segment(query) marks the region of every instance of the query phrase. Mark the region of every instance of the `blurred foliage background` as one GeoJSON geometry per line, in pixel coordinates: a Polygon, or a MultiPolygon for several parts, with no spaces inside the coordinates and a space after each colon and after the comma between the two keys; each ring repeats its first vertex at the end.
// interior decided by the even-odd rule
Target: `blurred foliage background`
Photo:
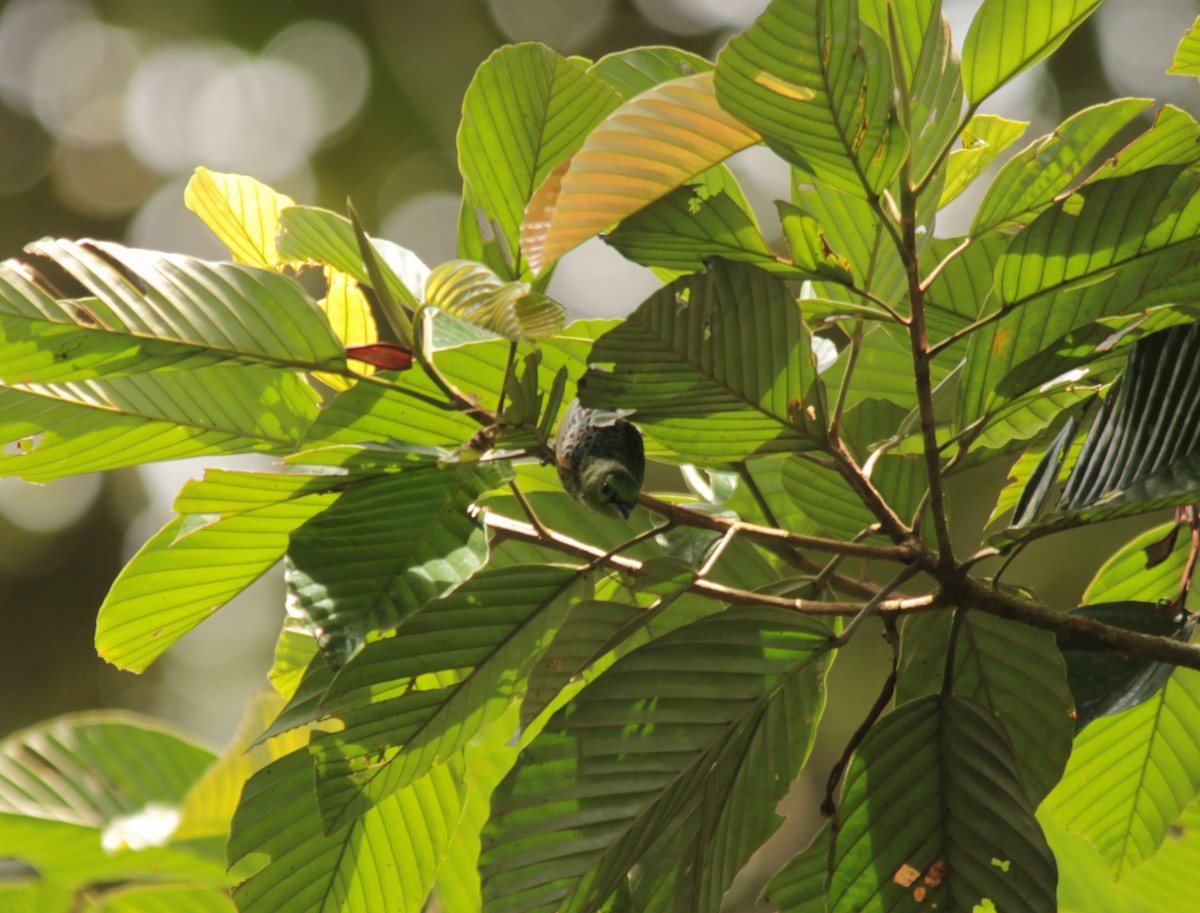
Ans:
{"type": "MultiPolygon", "coordinates": [[[[18,256],[23,245],[41,236],[94,237],[218,258],[225,253],[182,203],[183,187],[196,165],[252,175],[303,202],[341,210],[351,198],[371,232],[412,248],[430,264],[452,257],[459,188],[454,141],[462,95],[477,65],[501,43],[538,39],[565,53],[595,58],[629,46],[666,42],[712,57],[732,32],[750,23],[766,0],[297,0],[11,0],[0,5],[0,256],[18,256]]],[[[0,480],[0,704],[0,735],[62,712],[105,706],[135,708],[173,720],[215,747],[232,733],[246,696],[263,685],[284,612],[282,586],[272,575],[185,638],[143,677],[116,672],[96,658],[92,640],[96,610],[121,565],[170,515],[170,503],[180,484],[203,467],[182,463],[64,481],[40,488],[15,480],[0,480]]],[[[988,112],[1032,121],[1026,143],[1081,107],[1122,95],[1156,98],[1200,115],[1200,94],[1194,81],[1164,75],[1179,38],[1200,12],[1200,0],[1110,0],[1058,53],[988,102],[988,112]]],[[[593,241],[564,259],[550,289],[577,316],[616,316],[628,312],[657,285],[652,276],[593,241]]],[[[1055,539],[1011,572],[1052,605],[1071,606],[1094,568],[1145,521],[1055,539]]],[[[865,665],[886,663],[881,645],[859,637],[855,655],[839,661],[834,676],[865,681],[862,694],[841,687],[826,719],[845,722],[813,769],[826,770],[874,696],[876,676],[856,673],[865,665]]],[[[771,233],[773,196],[786,196],[787,169],[764,150],[747,150],[732,163],[771,233]]],[[[951,493],[959,531],[979,530],[1003,478],[993,471],[986,479],[960,478],[951,493]]],[[[943,0],[959,43],[979,0],[943,0]]],[[[978,201],[967,193],[937,228],[940,235],[953,235],[978,201]]]]}

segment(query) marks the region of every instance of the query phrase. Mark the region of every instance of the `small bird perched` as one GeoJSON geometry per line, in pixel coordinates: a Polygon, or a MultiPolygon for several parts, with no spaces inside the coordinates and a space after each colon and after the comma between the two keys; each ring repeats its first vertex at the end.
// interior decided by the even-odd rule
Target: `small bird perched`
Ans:
{"type": "Polygon", "coordinates": [[[559,424],[555,442],[556,463],[560,480],[565,490],[579,501],[600,512],[619,515],[627,520],[638,498],[643,480],[645,463],[643,442],[639,430],[617,412],[586,408],[574,399],[559,424]]]}

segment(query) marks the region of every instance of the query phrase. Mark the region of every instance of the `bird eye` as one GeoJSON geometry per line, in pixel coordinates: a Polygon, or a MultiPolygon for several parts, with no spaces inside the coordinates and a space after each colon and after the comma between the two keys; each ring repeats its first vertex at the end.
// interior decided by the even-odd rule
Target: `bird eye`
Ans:
{"type": "Polygon", "coordinates": [[[601,489],[601,493],[606,499],[610,499],[613,493],[609,480],[605,480],[602,484],[601,489]]]}

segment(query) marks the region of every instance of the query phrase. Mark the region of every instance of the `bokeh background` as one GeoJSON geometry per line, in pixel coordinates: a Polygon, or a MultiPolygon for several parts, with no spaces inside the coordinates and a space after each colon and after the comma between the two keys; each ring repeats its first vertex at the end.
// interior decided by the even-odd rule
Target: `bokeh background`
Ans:
{"type": "MultiPolygon", "coordinates": [[[[17,256],[25,243],[43,236],[93,237],[217,258],[224,252],[182,203],[182,189],[196,165],[253,175],[300,201],[341,210],[349,197],[373,233],[412,248],[430,264],[453,256],[459,185],[454,144],[462,95],[476,66],[501,43],[540,39],[564,53],[594,57],[639,44],[668,43],[710,56],[763,9],[766,0],[343,0],[9,0],[0,4],[0,257],[17,256]]],[[[32,486],[16,480],[0,480],[0,735],[63,712],[98,707],[127,707],[170,719],[216,748],[232,733],[247,695],[262,687],[284,613],[279,576],[271,575],[186,637],[142,677],[111,670],[95,657],[92,639],[96,609],[123,562],[168,519],[174,492],[204,467],[187,462],[32,486]]],[[[1168,101],[1200,115],[1200,92],[1194,80],[1164,75],[1177,43],[1200,11],[1199,0],[1109,0],[1057,55],[1001,91],[983,110],[1033,121],[1026,142],[1084,106],[1125,94],[1168,101]]],[[[624,262],[596,240],[567,257],[550,290],[577,315],[614,316],[628,312],[657,285],[648,272],[624,262]]],[[[1098,563],[1133,532],[1131,526],[1110,525],[1102,532],[1064,536],[1013,572],[1053,604],[1070,606],[1098,563]]],[[[835,676],[867,682],[864,690],[833,691],[825,771],[873,698],[877,677],[859,671],[887,661],[879,643],[869,637],[835,668],[835,676]]],[[[786,195],[787,170],[765,150],[747,150],[732,162],[771,232],[770,198],[786,195]]],[[[960,483],[953,493],[959,529],[976,528],[992,505],[972,496],[1002,482],[1002,470],[960,483]]],[[[943,0],[959,45],[979,0],[943,0]]],[[[968,194],[940,221],[939,235],[959,231],[979,198],[968,194]]]]}

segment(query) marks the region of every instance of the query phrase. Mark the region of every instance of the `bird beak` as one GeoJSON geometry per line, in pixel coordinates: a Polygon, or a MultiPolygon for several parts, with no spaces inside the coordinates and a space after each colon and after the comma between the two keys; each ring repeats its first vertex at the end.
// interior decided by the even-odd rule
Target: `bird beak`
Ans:
{"type": "Polygon", "coordinates": [[[612,504],[619,512],[624,519],[628,520],[631,514],[634,505],[622,502],[613,501],[612,504]]]}

